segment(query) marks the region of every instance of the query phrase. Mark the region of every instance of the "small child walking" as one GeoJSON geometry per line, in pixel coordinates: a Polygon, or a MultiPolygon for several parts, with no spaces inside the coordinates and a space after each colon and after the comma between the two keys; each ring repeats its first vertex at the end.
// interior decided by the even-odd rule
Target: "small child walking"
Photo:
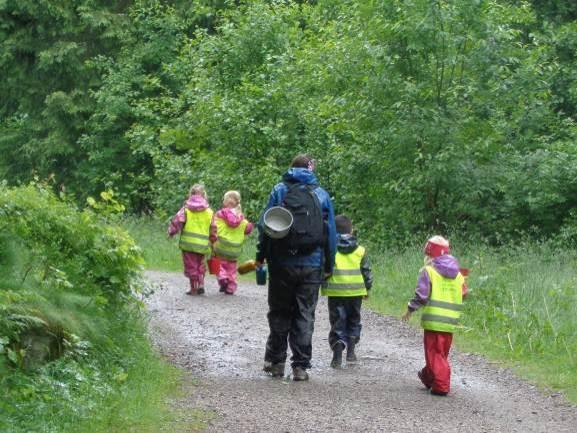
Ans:
{"type": "Polygon", "coordinates": [[[182,254],[184,267],[184,274],[190,281],[190,289],[185,293],[188,295],[200,295],[205,293],[204,284],[204,279],[206,271],[204,262],[205,256],[210,253],[210,245],[209,241],[210,229],[213,213],[209,206],[204,185],[200,184],[196,184],[191,187],[188,197],[183,206],[171,220],[168,230],[168,237],[170,238],[180,232],[179,248],[182,250],[182,254]]]}
{"type": "Polygon", "coordinates": [[[232,295],[237,291],[237,260],[242,250],[242,246],[245,240],[246,236],[252,232],[254,225],[245,218],[242,212],[241,205],[241,194],[237,191],[227,191],[223,197],[223,207],[217,211],[212,220],[210,238],[213,254],[220,260],[220,267],[217,277],[221,293],[232,295]]]}
{"type": "Polygon", "coordinates": [[[458,324],[463,299],[467,293],[467,287],[464,277],[461,273],[458,260],[450,254],[450,248],[449,241],[441,236],[432,236],[427,242],[424,248],[425,260],[425,265],[420,272],[414,297],[408,304],[408,309],[402,317],[403,321],[408,321],[412,313],[422,307],[421,325],[424,330],[425,367],[418,372],[418,377],[432,395],[445,396],[450,392],[450,380],[451,370],[448,358],[452,342],[453,334],[458,324]]]}
{"type": "Polygon", "coordinates": [[[342,368],[342,352],[347,347],[346,358],[347,363],[353,363],[357,361],[355,346],[359,342],[362,327],[361,320],[361,308],[363,298],[367,297],[373,283],[373,277],[369,259],[363,246],[358,245],[357,240],[353,233],[352,221],[346,215],[337,215],[335,219],[337,238],[337,250],[333,274],[321,288],[321,295],[328,297],[329,318],[331,327],[328,340],[333,353],[331,368],[342,368]]]}

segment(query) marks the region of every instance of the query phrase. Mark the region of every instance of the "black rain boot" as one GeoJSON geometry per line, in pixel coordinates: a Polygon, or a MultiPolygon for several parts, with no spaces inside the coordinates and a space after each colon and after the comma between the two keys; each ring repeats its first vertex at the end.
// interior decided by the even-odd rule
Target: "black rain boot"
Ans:
{"type": "Polygon", "coordinates": [[[355,349],[356,343],[354,340],[349,340],[348,347],[347,345],[347,350],[346,359],[347,363],[353,363],[357,362],[357,357],[355,353],[355,349]]]}
{"type": "Polygon", "coordinates": [[[338,369],[342,367],[342,353],[344,349],[344,344],[341,342],[339,342],[334,345],[333,350],[333,357],[330,366],[333,368],[338,369]]]}
{"type": "Polygon", "coordinates": [[[227,285],[227,281],[225,280],[220,280],[218,281],[219,287],[219,292],[221,293],[225,293],[226,291],[227,285]]]}

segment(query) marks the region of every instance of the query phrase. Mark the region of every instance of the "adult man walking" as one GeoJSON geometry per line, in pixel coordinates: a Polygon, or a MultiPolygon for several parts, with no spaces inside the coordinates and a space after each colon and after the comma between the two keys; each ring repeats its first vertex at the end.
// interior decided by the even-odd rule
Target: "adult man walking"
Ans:
{"type": "Polygon", "coordinates": [[[319,186],[313,171],[315,167],[315,161],[308,155],[297,155],[293,160],[289,169],[283,176],[281,182],[274,186],[267,205],[259,222],[259,240],[257,246],[256,261],[261,266],[266,259],[269,270],[268,303],[270,308],[267,315],[270,331],[266,345],[264,371],[270,373],[274,377],[283,377],[287,355],[287,347],[290,346],[292,354],[291,365],[295,382],[308,380],[307,369],[311,368],[312,346],[312,338],[319,288],[323,279],[328,277],[332,273],[336,248],[336,233],[333,207],[329,194],[319,186]],[[276,206],[281,206],[290,210],[293,215],[293,224],[287,236],[282,239],[274,239],[265,234],[264,217],[267,210],[276,206]]]}

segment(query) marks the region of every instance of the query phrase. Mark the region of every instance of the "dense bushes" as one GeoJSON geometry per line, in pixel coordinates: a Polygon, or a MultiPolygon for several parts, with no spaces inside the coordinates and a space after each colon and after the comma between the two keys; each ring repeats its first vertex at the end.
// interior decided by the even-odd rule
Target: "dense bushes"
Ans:
{"type": "Polygon", "coordinates": [[[32,429],[40,431],[68,431],[104,401],[119,391],[133,365],[152,357],[139,317],[139,302],[136,295],[140,290],[139,281],[142,259],[138,248],[123,230],[105,223],[102,217],[90,210],[79,211],[72,205],[60,199],[40,184],[11,189],[4,184],[0,186],[0,332],[0,384],[4,394],[0,402],[0,431],[28,431],[32,429]]]}

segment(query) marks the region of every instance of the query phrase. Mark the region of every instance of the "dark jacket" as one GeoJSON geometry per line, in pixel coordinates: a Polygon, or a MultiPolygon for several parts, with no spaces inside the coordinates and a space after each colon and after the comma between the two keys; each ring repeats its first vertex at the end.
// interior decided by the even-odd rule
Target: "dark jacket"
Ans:
{"type": "MultiPolygon", "coordinates": [[[[355,251],[359,246],[356,237],[350,234],[337,234],[337,251],[342,254],[349,254],[355,251]]],[[[372,288],[373,282],[373,276],[370,261],[366,252],[361,261],[361,271],[366,289],[369,290],[372,288]]]]}
{"type": "Polygon", "coordinates": [[[257,225],[259,233],[256,256],[256,261],[263,262],[266,257],[269,264],[274,265],[312,267],[323,267],[325,272],[332,273],[334,265],[334,259],[336,251],[336,231],[334,217],[334,212],[332,202],[328,193],[318,185],[318,182],[313,172],[304,168],[290,168],[283,176],[283,181],[275,185],[269,197],[269,201],[262,214],[257,225]],[[307,185],[315,185],[316,187],[313,191],[318,197],[327,229],[327,237],[324,248],[319,247],[310,254],[299,256],[270,256],[270,239],[264,235],[263,224],[263,217],[265,212],[270,208],[276,206],[280,206],[288,190],[287,186],[285,182],[293,183],[297,182],[307,185]]]}

